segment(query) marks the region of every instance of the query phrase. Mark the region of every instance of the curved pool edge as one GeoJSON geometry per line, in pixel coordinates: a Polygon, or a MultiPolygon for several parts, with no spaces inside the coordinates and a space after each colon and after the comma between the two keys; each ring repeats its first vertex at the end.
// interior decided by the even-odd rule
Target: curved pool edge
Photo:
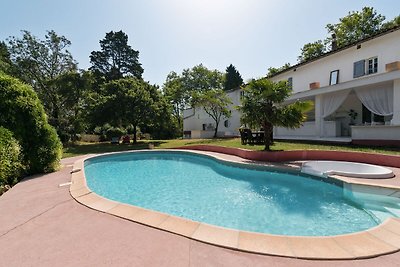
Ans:
{"type": "MultiPolygon", "coordinates": [[[[269,255],[295,258],[321,260],[337,260],[369,258],[396,252],[400,250],[400,219],[390,218],[379,225],[365,231],[350,234],[322,237],[284,236],[242,231],[197,222],[187,219],[110,200],[97,195],[88,188],[83,170],[85,160],[99,156],[97,155],[76,161],[72,173],[70,191],[71,196],[78,202],[92,209],[161,230],[177,234],[195,240],[213,245],[246,252],[269,255]]],[[[194,153],[213,157],[221,161],[234,162],[232,158],[228,160],[216,155],[195,151],[181,150],[185,152],[194,153]]],[[[176,149],[172,150],[156,150],[159,151],[180,151],[176,149]]],[[[128,152],[128,153],[143,152],[143,150],[128,152]]],[[[114,153],[101,154],[109,155],[114,153]]]]}
{"type": "Polygon", "coordinates": [[[400,168],[400,155],[395,155],[379,154],[364,152],[345,151],[327,150],[300,150],[278,151],[257,151],[240,148],[201,144],[199,145],[189,145],[176,148],[176,149],[191,150],[208,151],[238,156],[245,159],[267,162],[281,162],[307,160],[322,160],[353,161],[362,163],[380,165],[384,166],[400,168]]]}

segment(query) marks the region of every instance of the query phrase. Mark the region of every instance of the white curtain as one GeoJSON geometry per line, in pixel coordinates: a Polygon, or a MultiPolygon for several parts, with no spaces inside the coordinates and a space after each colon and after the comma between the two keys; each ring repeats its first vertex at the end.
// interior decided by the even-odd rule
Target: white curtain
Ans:
{"type": "Polygon", "coordinates": [[[356,93],[361,102],[363,103],[366,108],[375,114],[383,116],[388,116],[393,115],[393,87],[389,84],[390,85],[360,89],[356,89],[356,93]]]}
{"type": "Polygon", "coordinates": [[[325,118],[332,114],[334,112],[340,107],[347,97],[350,91],[351,90],[344,90],[346,91],[341,91],[322,95],[322,117],[325,118]]]}

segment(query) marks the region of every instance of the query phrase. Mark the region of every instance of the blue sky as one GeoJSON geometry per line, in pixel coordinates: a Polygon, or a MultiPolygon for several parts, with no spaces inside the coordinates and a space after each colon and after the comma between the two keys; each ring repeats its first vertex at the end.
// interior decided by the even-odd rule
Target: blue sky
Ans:
{"type": "Polygon", "coordinates": [[[349,11],[360,10],[365,6],[372,6],[389,20],[400,14],[400,1],[388,0],[365,1],[353,0],[312,0],[143,0],[70,0],[66,1],[52,0],[2,0],[0,22],[0,40],[4,40],[10,36],[21,36],[20,30],[27,30],[42,40],[47,30],[55,30],[59,35],[63,35],[73,43],[69,49],[80,68],[87,69],[90,65],[89,56],[91,51],[99,49],[99,40],[103,39],[106,32],[123,30],[129,37],[129,44],[141,53],[139,59],[144,69],[144,79],[154,84],[162,85],[169,71],[180,72],[184,69],[202,63],[209,68],[224,71],[229,64],[235,65],[245,80],[264,76],[267,72],[268,67],[278,67],[287,62],[295,64],[301,48],[304,44],[325,38],[327,34],[325,27],[327,23],[337,23],[339,18],[347,15],[349,11]]]}

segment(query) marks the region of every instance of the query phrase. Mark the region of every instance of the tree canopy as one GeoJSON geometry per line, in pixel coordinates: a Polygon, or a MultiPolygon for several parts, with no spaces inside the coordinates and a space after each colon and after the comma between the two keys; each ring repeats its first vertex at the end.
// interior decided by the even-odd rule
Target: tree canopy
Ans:
{"type": "MultiPolygon", "coordinates": [[[[382,29],[385,16],[381,15],[376,12],[373,7],[363,7],[361,11],[351,11],[348,15],[344,17],[339,19],[339,23],[335,24],[328,24],[326,27],[330,35],[335,34],[338,47],[342,47],[354,42],[368,37],[377,33],[382,29]]],[[[332,40],[332,37],[329,37],[328,40],[332,40]]]]}
{"type": "Polygon", "coordinates": [[[61,139],[64,142],[71,140],[76,140],[79,134],[85,132],[88,124],[86,120],[88,100],[88,96],[92,89],[93,82],[93,78],[90,72],[86,71],[77,72],[72,70],[71,72],[65,73],[57,77],[53,82],[52,86],[54,86],[59,95],[59,99],[60,107],[58,115],[58,132],[61,139]]]}
{"type": "Polygon", "coordinates": [[[291,64],[290,63],[286,63],[282,66],[277,68],[273,67],[268,68],[268,72],[266,76],[269,77],[270,77],[274,75],[291,67],[291,64]]]}
{"type": "Polygon", "coordinates": [[[135,77],[141,79],[144,70],[139,62],[139,51],[134,50],[128,43],[128,36],[122,31],[116,32],[112,31],[107,33],[104,39],[100,40],[101,51],[92,51],[90,57],[90,61],[92,65],[89,69],[93,71],[97,75],[106,79],[107,81],[114,80],[127,76],[135,77]]]}
{"type": "Polygon", "coordinates": [[[0,72],[9,73],[11,72],[11,61],[9,52],[6,43],[1,41],[0,44],[0,72]]]}
{"type": "Polygon", "coordinates": [[[305,44],[301,50],[301,54],[298,58],[298,62],[304,62],[317,57],[329,51],[346,46],[347,45],[376,34],[384,30],[392,28],[400,25],[400,15],[385,23],[385,16],[378,14],[376,10],[372,7],[365,7],[360,11],[354,11],[350,12],[345,16],[339,19],[339,22],[335,24],[327,24],[326,28],[328,31],[328,36],[324,41],[320,40],[305,44]],[[336,46],[332,47],[332,42],[335,42],[336,46]]]}
{"type": "Polygon", "coordinates": [[[180,129],[183,129],[183,119],[182,115],[183,109],[194,105],[193,99],[201,94],[211,90],[223,90],[224,75],[219,70],[211,70],[200,64],[192,68],[184,69],[181,75],[175,72],[169,73],[163,87],[163,92],[165,96],[172,105],[173,107],[172,111],[180,129]]]}
{"type": "Polygon", "coordinates": [[[210,70],[201,64],[189,69],[185,69],[182,73],[182,85],[186,91],[191,92],[201,92],[213,89],[223,89],[223,75],[220,71],[216,70],[210,70]]]}
{"type": "Polygon", "coordinates": [[[225,91],[237,88],[243,85],[243,80],[240,74],[235,67],[231,63],[226,69],[224,84],[224,89],[225,91]]]}
{"type": "Polygon", "coordinates": [[[147,118],[146,122],[141,124],[139,128],[152,136],[152,138],[159,139],[166,139],[182,135],[182,125],[180,125],[178,121],[178,117],[174,115],[173,109],[173,105],[171,105],[170,98],[164,96],[157,86],[146,83],[146,90],[150,93],[150,97],[152,101],[151,109],[147,118]]]}
{"type": "Polygon", "coordinates": [[[148,84],[145,82],[136,78],[130,77],[108,82],[102,86],[102,92],[99,94],[92,95],[92,103],[91,107],[92,113],[92,119],[96,125],[101,125],[108,123],[114,126],[126,128],[130,125],[133,125],[134,129],[134,142],[136,142],[137,127],[149,121],[153,113],[152,107],[153,103],[148,88],[148,84]]]}
{"type": "Polygon", "coordinates": [[[306,119],[304,112],[306,112],[312,107],[310,102],[304,102],[296,101],[295,103],[284,105],[284,101],[288,98],[291,93],[286,81],[274,82],[268,79],[252,80],[244,89],[244,95],[242,99],[242,105],[238,108],[242,112],[241,121],[253,127],[261,127],[265,130],[264,138],[265,150],[270,150],[270,147],[273,143],[272,133],[274,126],[278,126],[290,128],[299,128],[306,119]]]}
{"type": "Polygon", "coordinates": [[[397,16],[393,19],[383,24],[383,29],[389,29],[400,26],[400,15],[398,16],[397,16]]]}
{"type": "Polygon", "coordinates": [[[317,57],[321,55],[326,52],[326,48],[324,44],[321,40],[318,40],[318,41],[311,43],[309,43],[305,44],[301,50],[301,54],[298,58],[299,63],[300,62],[304,62],[317,57]]]}
{"type": "MultiPolygon", "coordinates": [[[[320,56],[327,52],[343,47],[347,45],[376,34],[382,31],[395,27],[400,26],[400,15],[389,21],[385,22],[386,17],[378,13],[373,7],[363,7],[362,10],[349,12],[346,16],[339,18],[339,22],[335,24],[327,24],[326,28],[328,32],[328,37],[323,40],[307,43],[301,48],[301,52],[298,58],[299,63],[305,62],[312,59],[320,56]],[[331,47],[333,42],[335,42],[335,46],[331,47]]],[[[272,67],[268,69],[267,77],[271,77],[277,73],[290,67],[290,63],[286,63],[284,66],[277,68],[272,67]]]]}
{"type": "Polygon", "coordinates": [[[228,107],[229,104],[232,104],[232,102],[228,96],[223,90],[219,89],[213,89],[215,90],[210,90],[203,92],[199,92],[194,98],[194,106],[198,107],[202,107],[207,114],[213,119],[215,123],[214,138],[217,137],[218,129],[220,122],[223,117],[228,118],[232,115],[228,107]]]}
{"type": "Polygon", "coordinates": [[[163,92],[165,96],[169,102],[172,106],[172,113],[176,120],[178,124],[179,129],[183,129],[183,124],[182,111],[188,104],[190,97],[189,93],[184,89],[182,82],[182,78],[175,72],[170,72],[167,77],[165,82],[163,85],[163,92]]]}
{"type": "Polygon", "coordinates": [[[9,47],[10,57],[12,64],[12,72],[14,76],[31,85],[38,95],[42,102],[49,119],[50,124],[55,127],[60,134],[61,115],[64,111],[63,103],[63,98],[60,92],[60,88],[56,86],[55,82],[58,77],[67,73],[76,71],[76,63],[71,54],[67,49],[72,43],[63,36],[59,36],[53,31],[48,31],[43,41],[39,39],[27,31],[23,31],[23,38],[12,37],[9,41],[9,47]]]}
{"type": "Polygon", "coordinates": [[[52,30],[47,32],[43,41],[34,36],[29,31],[22,31],[22,38],[10,37],[9,44],[9,51],[11,60],[14,66],[14,74],[22,80],[33,86],[33,87],[45,104],[52,101],[46,101],[49,94],[49,90],[47,83],[62,74],[76,69],[77,64],[70,53],[67,49],[71,44],[71,43],[66,37],[57,35],[55,31],[52,30]]]}

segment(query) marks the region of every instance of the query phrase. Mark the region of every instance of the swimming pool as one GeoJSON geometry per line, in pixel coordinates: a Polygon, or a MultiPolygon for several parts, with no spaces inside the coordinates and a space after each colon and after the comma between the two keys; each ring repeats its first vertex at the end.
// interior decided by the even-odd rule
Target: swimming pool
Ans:
{"type": "Polygon", "coordinates": [[[209,224],[248,231],[284,235],[309,236],[328,236],[356,232],[368,229],[379,224],[386,215],[378,217],[372,212],[364,208],[353,198],[345,197],[349,195],[339,182],[334,183],[330,180],[321,181],[320,178],[293,173],[285,173],[273,171],[260,167],[256,168],[240,164],[227,164],[206,156],[202,156],[186,152],[169,152],[147,151],[146,152],[124,153],[92,158],[85,161],[85,174],[88,187],[94,192],[109,199],[209,224]]]}

